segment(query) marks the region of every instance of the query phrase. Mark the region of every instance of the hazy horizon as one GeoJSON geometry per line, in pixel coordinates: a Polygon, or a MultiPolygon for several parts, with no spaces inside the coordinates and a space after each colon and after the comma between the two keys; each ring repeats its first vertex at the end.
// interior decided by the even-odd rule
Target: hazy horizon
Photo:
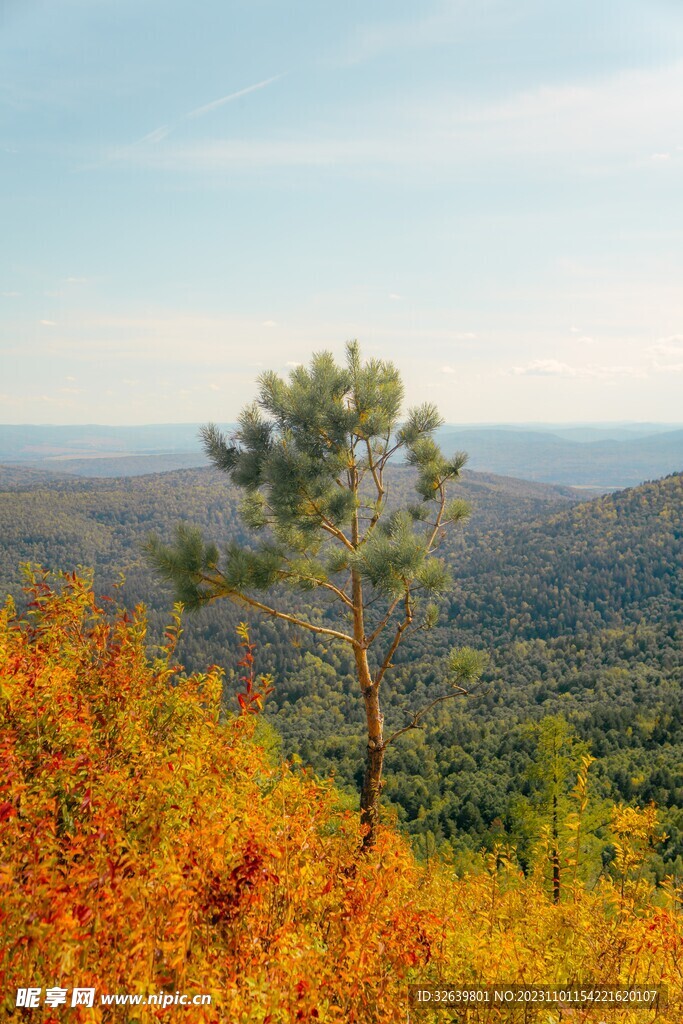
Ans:
{"type": "MultiPolygon", "coordinates": [[[[658,432],[683,429],[683,421],[625,420],[575,420],[541,421],[529,420],[525,421],[467,420],[444,420],[439,430],[449,427],[506,428],[517,430],[527,428],[535,430],[565,428],[650,428],[656,428],[658,432]]],[[[48,421],[4,422],[0,421],[0,427],[24,428],[30,427],[55,429],[89,427],[131,430],[149,427],[201,427],[204,423],[216,421],[206,419],[200,420],[177,420],[128,423],[119,423],[90,421],[57,423],[48,421]]],[[[237,426],[237,421],[220,419],[219,423],[226,427],[237,426]]]]}
{"type": "MultiPolygon", "coordinates": [[[[522,480],[582,488],[594,494],[636,485],[652,479],[680,472],[683,465],[683,427],[678,424],[591,424],[576,422],[560,424],[445,423],[436,430],[435,439],[447,456],[463,450],[468,453],[467,469],[522,480]]],[[[21,480],[20,469],[84,478],[137,476],[210,466],[200,438],[200,422],[191,423],[122,425],[73,424],[69,425],[0,425],[0,468],[8,482],[21,480]]],[[[219,425],[229,435],[237,424],[224,422],[219,425]]]]}

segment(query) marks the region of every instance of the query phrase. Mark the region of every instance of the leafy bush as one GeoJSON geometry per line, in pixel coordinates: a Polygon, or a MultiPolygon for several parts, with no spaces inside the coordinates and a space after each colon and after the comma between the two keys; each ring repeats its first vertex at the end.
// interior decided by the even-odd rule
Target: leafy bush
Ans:
{"type": "MultiPolygon", "coordinates": [[[[671,884],[652,908],[652,888],[640,877],[639,865],[654,824],[653,811],[617,813],[616,878],[603,880],[589,892],[576,883],[553,906],[540,857],[538,869],[525,879],[504,851],[495,852],[480,871],[458,878],[447,863],[417,864],[403,840],[385,825],[372,854],[360,858],[358,815],[342,807],[332,786],[268,756],[255,706],[251,649],[244,633],[242,664],[248,676],[242,714],[221,711],[222,670],[187,677],[172,663],[178,623],[169,630],[167,646],[151,658],[146,652],[144,608],[131,615],[97,605],[89,580],[67,574],[58,585],[39,572],[33,577],[31,611],[19,620],[10,603],[0,615],[0,997],[5,1020],[25,1020],[25,1012],[14,1005],[18,987],[95,987],[98,992],[211,993],[212,1007],[173,1008],[33,1010],[35,1020],[226,1021],[245,1024],[316,1021],[322,1024],[381,1024],[405,1019],[408,982],[524,983],[592,980],[602,983],[667,983],[675,1000],[680,996],[683,946],[679,891],[671,884]]],[[[614,1024],[642,1019],[642,1011],[612,1010],[614,1024]]],[[[659,1016],[663,1024],[681,1020],[680,1005],[659,1016]]],[[[545,1009],[544,1024],[561,1019],[557,1012],[545,1009]]],[[[581,1020],[603,1020],[596,1008],[581,1020]]],[[[499,1019],[515,1022],[515,1010],[499,1019]]]]}

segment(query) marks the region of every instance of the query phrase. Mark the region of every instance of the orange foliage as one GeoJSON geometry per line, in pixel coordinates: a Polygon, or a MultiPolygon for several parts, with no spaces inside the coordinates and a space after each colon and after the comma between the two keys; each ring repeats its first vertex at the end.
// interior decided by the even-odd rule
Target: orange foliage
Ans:
{"type": "MultiPolygon", "coordinates": [[[[57,588],[40,575],[34,580],[31,620],[18,620],[10,606],[0,615],[0,1003],[6,1019],[133,1021],[228,1021],[232,1024],[284,1024],[290,1022],[373,1024],[406,1020],[407,983],[530,983],[590,979],[604,983],[665,983],[680,998],[683,932],[676,906],[681,894],[670,889],[670,906],[647,909],[651,893],[634,868],[648,822],[623,814],[618,822],[624,878],[587,893],[576,885],[563,904],[552,905],[541,874],[525,879],[499,856],[484,872],[457,879],[447,865],[420,867],[399,835],[385,828],[372,855],[358,858],[358,816],[339,809],[332,786],[270,760],[258,742],[255,686],[248,635],[242,634],[246,674],[242,715],[233,718],[220,713],[221,671],[186,677],[171,664],[173,639],[155,660],[146,655],[144,609],[127,616],[98,608],[88,581],[68,575],[57,588]],[[95,987],[98,993],[211,993],[212,1007],[93,1008],[15,1009],[16,989],[27,987],[95,987]]],[[[473,1021],[560,1020],[559,1011],[546,1009],[542,1018],[469,1014],[473,1021]]],[[[651,1019],[641,1011],[609,1010],[613,1024],[651,1019]]],[[[657,1019],[672,1024],[683,1016],[674,1008],[657,1019]]],[[[603,1020],[597,1011],[563,1020],[603,1020]]]]}

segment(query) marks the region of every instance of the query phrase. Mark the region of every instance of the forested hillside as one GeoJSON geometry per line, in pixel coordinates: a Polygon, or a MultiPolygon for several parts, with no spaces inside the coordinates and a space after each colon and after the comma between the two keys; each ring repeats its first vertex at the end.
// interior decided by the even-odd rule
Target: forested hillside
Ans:
{"type": "MultiPolygon", "coordinates": [[[[581,633],[633,623],[677,619],[683,609],[682,544],[683,475],[676,475],[581,504],[570,511],[548,516],[509,530],[502,524],[472,538],[458,568],[459,586],[450,603],[449,619],[460,627],[487,637],[494,643],[515,638],[547,637],[581,633]]],[[[457,551],[457,538],[452,538],[453,552],[457,551]]]]}
{"type": "MultiPolygon", "coordinates": [[[[21,561],[31,560],[66,569],[82,564],[95,567],[98,587],[108,588],[117,580],[121,570],[127,575],[122,597],[129,603],[143,599],[154,612],[168,608],[168,594],[158,583],[141,557],[141,544],[151,530],[168,537],[177,521],[195,523],[218,541],[245,538],[237,513],[240,497],[221,474],[211,469],[193,469],[133,478],[95,480],[53,475],[38,469],[0,466],[0,585],[16,596],[20,593],[17,570],[21,561]]],[[[466,473],[457,493],[472,504],[473,516],[463,535],[468,539],[496,526],[505,528],[572,505],[582,498],[577,491],[482,474],[466,473]]],[[[398,467],[390,480],[396,496],[409,491],[410,471],[398,467]]],[[[199,650],[187,652],[199,665],[216,652],[199,650]]]]}
{"type": "MultiPolygon", "coordinates": [[[[446,653],[456,643],[486,649],[491,659],[482,685],[471,697],[445,703],[426,718],[422,729],[408,732],[389,750],[385,792],[399,820],[425,851],[446,842],[461,858],[507,834],[523,850],[530,846],[546,814],[539,774],[544,740],[535,723],[550,715],[567,727],[566,793],[574,784],[581,756],[589,751],[597,760],[590,768],[591,799],[596,821],[596,865],[614,856],[600,835],[599,820],[603,801],[656,802],[664,811],[669,838],[660,848],[654,872],[683,871],[683,739],[681,715],[681,654],[683,477],[678,475],[598,499],[578,502],[576,492],[469,472],[457,491],[474,505],[471,523],[447,542],[446,555],[456,581],[434,630],[414,639],[397,653],[386,690],[387,732],[405,726],[412,712],[447,691],[446,653]]],[[[238,536],[237,497],[220,475],[205,469],[131,479],[91,481],[24,476],[14,469],[0,481],[1,572],[3,588],[19,597],[18,564],[26,559],[65,569],[81,564],[95,567],[97,586],[126,605],[145,600],[153,634],[160,637],[171,600],[140,557],[140,545],[150,530],[167,537],[178,520],[197,523],[216,541],[238,536]],[[127,580],[119,590],[111,590],[122,570],[127,580]]],[[[241,618],[251,618],[259,670],[274,673],[277,687],[266,711],[280,733],[285,754],[295,754],[353,792],[362,765],[361,712],[347,652],[222,603],[187,619],[178,655],[192,669],[211,663],[230,665],[236,625],[241,618]]],[[[397,469],[392,482],[399,494],[409,484],[409,469],[397,469]]],[[[226,690],[234,686],[234,674],[228,671],[226,690]]]]}

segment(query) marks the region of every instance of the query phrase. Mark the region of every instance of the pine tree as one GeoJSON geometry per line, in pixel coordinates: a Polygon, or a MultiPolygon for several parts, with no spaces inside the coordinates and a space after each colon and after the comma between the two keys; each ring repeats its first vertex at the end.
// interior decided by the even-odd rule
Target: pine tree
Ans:
{"type": "Polygon", "coordinates": [[[191,610],[222,597],[352,648],[367,727],[367,757],[361,795],[361,818],[365,849],[374,845],[378,823],[383,764],[386,746],[405,730],[418,727],[422,716],[437,702],[468,691],[462,686],[477,677],[483,665],[477,653],[466,649],[452,653],[452,689],[415,713],[406,726],[385,738],[379,692],[398,646],[413,632],[434,625],[438,608],[425,600],[446,590],[450,577],[442,561],[434,555],[446,527],[466,519],[470,511],[463,500],[448,500],[448,486],[458,477],[467,457],[462,452],[446,460],[432,437],[442,419],[430,403],[410,410],[404,423],[399,422],[404,393],[399,372],[391,363],[374,359],[363,363],[357,342],[348,344],[346,366],[338,366],[329,352],[314,354],[309,368],[299,366],[290,372],[288,383],[272,371],[259,377],[258,399],[242,411],[237,431],[228,439],[212,423],[202,429],[202,443],[211,462],[245,492],[240,515],[247,526],[263,535],[261,542],[249,548],[230,543],[221,556],[214,543],[205,543],[199,530],[182,524],[177,527],[174,544],[168,547],[152,536],[146,544],[146,554],[160,575],[173,583],[178,600],[191,610]],[[296,614],[282,607],[280,585],[328,594],[341,613],[331,625],[322,625],[318,617],[296,614]],[[414,483],[419,503],[389,511],[388,464],[400,454],[415,471],[414,483]]]}

